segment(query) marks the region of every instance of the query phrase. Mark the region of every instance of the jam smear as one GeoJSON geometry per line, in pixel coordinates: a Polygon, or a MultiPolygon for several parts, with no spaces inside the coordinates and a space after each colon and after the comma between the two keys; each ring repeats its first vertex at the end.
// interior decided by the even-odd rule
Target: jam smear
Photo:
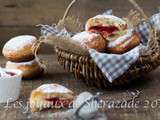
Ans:
{"type": "Polygon", "coordinates": [[[113,26],[94,26],[90,28],[89,31],[97,33],[100,33],[103,37],[107,37],[114,32],[119,30],[117,27],[113,26]]]}
{"type": "Polygon", "coordinates": [[[69,107],[70,103],[72,106],[71,100],[61,100],[58,98],[50,98],[48,99],[44,99],[47,101],[53,103],[51,104],[59,107],[69,107]]]}

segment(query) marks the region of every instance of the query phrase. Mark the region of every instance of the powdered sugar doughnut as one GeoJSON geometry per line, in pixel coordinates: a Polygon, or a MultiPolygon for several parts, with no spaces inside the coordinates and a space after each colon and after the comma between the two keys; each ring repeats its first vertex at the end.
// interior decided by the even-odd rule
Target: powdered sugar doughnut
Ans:
{"type": "Polygon", "coordinates": [[[37,61],[35,59],[27,62],[19,62],[19,63],[8,61],[6,64],[6,68],[9,69],[18,69],[22,71],[22,77],[25,78],[31,78],[41,75],[42,72],[43,74],[43,70],[37,61]]]}
{"type": "Polygon", "coordinates": [[[100,52],[101,52],[105,51],[106,45],[106,41],[100,34],[88,32],[86,31],[78,33],[72,37],[72,40],[76,42],[82,46],[84,48],[91,48],[96,50],[100,52]]]}
{"type": "Polygon", "coordinates": [[[2,52],[3,54],[6,58],[7,59],[14,62],[20,62],[34,59],[34,55],[32,51],[32,47],[33,45],[36,41],[37,40],[35,36],[29,35],[20,35],[22,36],[18,36],[11,39],[4,45],[2,52]]]}
{"type": "Polygon", "coordinates": [[[51,84],[44,84],[39,87],[36,89],[35,89],[31,92],[30,99],[30,104],[31,110],[32,112],[36,112],[47,109],[58,109],[62,110],[62,109],[71,107],[73,100],[75,97],[73,92],[69,89],[63,86],[58,84],[53,83],[51,84]]]}

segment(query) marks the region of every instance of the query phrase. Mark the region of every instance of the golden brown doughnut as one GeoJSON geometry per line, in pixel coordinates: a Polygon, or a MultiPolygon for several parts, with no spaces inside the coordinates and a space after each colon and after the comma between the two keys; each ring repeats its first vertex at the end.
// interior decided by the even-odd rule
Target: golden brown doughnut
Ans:
{"type": "Polygon", "coordinates": [[[11,69],[18,69],[22,71],[22,77],[26,79],[29,79],[40,76],[41,74],[42,72],[43,74],[43,70],[40,66],[38,62],[34,59],[34,60],[27,62],[19,62],[19,63],[8,61],[6,64],[6,68],[11,69]]]}
{"type": "Polygon", "coordinates": [[[108,40],[107,39],[108,43],[106,50],[107,53],[118,54],[122,54],[127,52],[134,48],[140,44],[140,37],[138,33],[134,31],[130,30],[127,30],[127,33],[125,35],[121,36],[116,39],[112,40],[108,40]]]}
{"type": "Polygon", "coordinates": [[[106,41],[100,34],[88,32],[86,31],[79,33],[73,36],[72,39],[74,41],[75,41],[83,47],[86,48],[91,48],[96,50],[100,52],[101,52],[105,51],[106,45],[106,41]]]}
{"type": "Polygon", "coordinates": [[[35,36],[27,35],[20,35],[22,36],[18,36],[11,39],[4,45],[2,52],[3,54],[9,61],[18,62],[26,61],[34,59],[34,55],[32,51],[32,47],[33,45],[36,41],[37,40],[35,36]]]}

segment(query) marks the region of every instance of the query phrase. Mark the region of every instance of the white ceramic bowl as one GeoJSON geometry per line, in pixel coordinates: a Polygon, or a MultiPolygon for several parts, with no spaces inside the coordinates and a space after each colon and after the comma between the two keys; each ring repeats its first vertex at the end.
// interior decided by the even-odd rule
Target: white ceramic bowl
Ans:
{"type": "Polygon", "coordinates": [[[20,91],[22,78],[22,71],[15,69],[4,69],[5,72],[16,74],[12,76],[7,77],[9,76],[4,77],[0,77],[0,103],[7,103],[15,101],[18,99],[20,91]]]}

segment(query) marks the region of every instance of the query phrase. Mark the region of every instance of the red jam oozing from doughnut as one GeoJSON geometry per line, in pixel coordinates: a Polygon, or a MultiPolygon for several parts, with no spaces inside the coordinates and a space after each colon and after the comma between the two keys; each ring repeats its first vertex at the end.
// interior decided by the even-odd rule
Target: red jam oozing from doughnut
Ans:
{"type": "Polygon", "coordinates": [[[114,32],[119,30],[117,27],[113,26],[94,26],[90,28],[89,31],[99,33],[104,37],[106,37],[113,33],[114,32]]]}
{"type": "Polygon", "coordinates": [[[61,100],[58,98],[50,98],[48,99],[49,98],[45,99],[47,101],[53,103],[51,104],[59,107],[69,107],[70,103],[71,105],[71,100],[61,100]]]}
{"type": "Polygon", "coordinates": [[[11,76],[15,76],[17,74],[10,72],[6,72],[7,74],[11,76]]]}

